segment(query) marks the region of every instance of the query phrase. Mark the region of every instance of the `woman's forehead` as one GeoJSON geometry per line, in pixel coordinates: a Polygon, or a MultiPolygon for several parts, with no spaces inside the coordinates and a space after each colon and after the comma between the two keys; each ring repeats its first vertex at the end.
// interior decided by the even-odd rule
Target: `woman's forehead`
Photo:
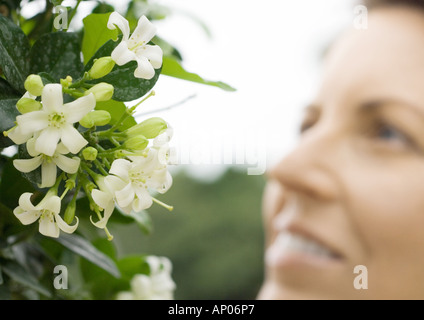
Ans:
{"type": "Polygon", "coordinates": [[[380,8],[370,12],[368,30],[349,30],[333,45],[326,56],[321,95],[352,95],[360,93],[372,95],[380,95],[406,90],[412,95],[418,95],[414,99],[424,99],[423,89],[424,79],[424,11],[415,11],[409,8],[399,7],[395,8],[380,8]]]}

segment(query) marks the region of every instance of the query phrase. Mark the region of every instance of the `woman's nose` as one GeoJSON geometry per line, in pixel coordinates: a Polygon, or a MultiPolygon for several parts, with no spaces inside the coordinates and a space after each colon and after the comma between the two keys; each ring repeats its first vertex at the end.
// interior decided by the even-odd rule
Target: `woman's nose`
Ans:
{"type": "Polygon", "coordinates": [[[340,136],[336,132],[326,131],[319,133],[317,131],[306,134],[301,140],[297,148],[288,155],[269,172],[270,178],[279,182],[287,193],[293,192],[303,194],[321,200],[332,200],[337,196],[339,189],[338,176],[338,169],[342,166],[340,154],[343,152],[343,142],[340,136]]]}

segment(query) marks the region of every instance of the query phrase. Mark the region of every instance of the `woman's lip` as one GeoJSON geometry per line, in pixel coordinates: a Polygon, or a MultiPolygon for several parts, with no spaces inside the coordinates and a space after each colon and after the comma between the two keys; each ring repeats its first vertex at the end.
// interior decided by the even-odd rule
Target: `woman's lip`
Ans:
{"type": "Polygon", "coordinates": [[[280,233],[266,252],[266,262],[269,267],[288,267],[292,266],[296,267],[303,266],[308,266],[318,268],[323,268],[342,263],[344,258],[320,241],[301,233],[295,232],[290,232],[286,230],[280,233]]]}
{"type": "Polygon", "coordinates": [[[288,220],[285,224],[280,224],[277,229],[277,236],[283,234],[288,234],[297,235],[301,237],[311,241],[324,248],[331,252],[332,256],[340,260],[345,259],[345,255],[344,254],[337,243],[328,239],[328,237],[322,235],[322,232],[314,231],[309,228],[305,228],[305,223],[299,223],[299,221],[288,220]]]}

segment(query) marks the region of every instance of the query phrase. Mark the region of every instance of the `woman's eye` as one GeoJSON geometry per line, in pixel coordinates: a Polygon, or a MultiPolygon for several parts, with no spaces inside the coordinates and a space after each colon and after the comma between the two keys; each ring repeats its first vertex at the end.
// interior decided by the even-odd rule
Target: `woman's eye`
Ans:
{"type": "Polygon", "coordinates": [[[400,140],[406,142],[408,141],[408,138],[402,133],[398,130],[394,128],[387,126],[383,126],[385,127],[380,128],[378,135],[379,135],[379,138],[387,140],[400,140]]]}
{"type": "Polygon", "coordinates": [[[390,125],[385,124],[381,124],[378,128],[378,132],[377,133],[376,138],[385,143],[390,143],[391,145],[402,146],[413,146],[414,144],[412,140],[405,134],[400,130],[390,125]]]}

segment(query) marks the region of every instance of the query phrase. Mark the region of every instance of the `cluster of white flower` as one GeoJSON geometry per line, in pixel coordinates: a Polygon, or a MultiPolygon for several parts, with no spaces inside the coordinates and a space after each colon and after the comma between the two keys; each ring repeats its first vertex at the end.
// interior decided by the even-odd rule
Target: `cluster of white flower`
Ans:
{"type": "Polygon", "coordinates": [[[150,275],[138,274],[133,277],[130,284],[131,286],[131,291],[125,291],[118,293],[117,300],[172,300],[176,286],[171,277],[172,265],[169,259],[165,257],[148,256],[145,261],[149,264],[150,275]]]}
{"type": "Polygon", "coordinates": [[[104,213],[103,219],[93,224],[100,228],[104,228],[114,209],[116,204],[125,214],[130,214],[132,211],[137,212],[147,209],[152,206],[153,200],[158,201],[151,194],[152,190],[163,194],[172,186],[172,177],[168,170],[169,147],[168,142],[172,136],[172,128],[167,129],[153,140],[153,146],[146,151],[144,155],[140,156],[128,156],[129,160],[125,159],[116,159],[112,164],[108,176],[104,177],[100,176],[96,183],[100,188],[92,190],[92,197],[94,201],[104,213]]]}
{"type": "Polygon", "coordinates": [[[19,205],[13,212],[23,224],[30,224],[38,220],[40,233],[52,237],[58,237],[61,230],[70,234],[77,229],[79,220],[75,215],[76,200],[81,189],[85,192],[90,202],[90,206],[100,219],[94,225],[105,230],[110,240],[112,237],[107,230],[106,225],[115,208],[120,208],[124,213],[139,212],[148,208],[155,202],[172,209],[152,196],[152,192],[165,193],[172,185],[172,178],[168,170],[168,143],[172,136],[172,130],[166,122],[159,118],[151,118],[122,132],[118,130],[119,124],[134,111],[135,107],[126,110],[122,119],[104,131],[96,131],[96,126],[106,126],[111,120],[111,115],[105,110],[95,110],[97,102],[111,100],[114,94],[114,87],[109,83],[85,84],[86,80],[99,79],[111,72],[115,65],[121,66],[134,60],[138,63],[133,75],[138,78],[151,79],[155,74],[155,69],[161,68],[163,52],[159,46],[148,44],[155,34],[157,29],[144,16],[140,18],[137,26],[131,37],[128,21],[114,11],[110,16],[107,28],[113,29],[119,28],[123,34],[122,40],[111,53],[111,57],[103,57],[95,61],[91,69],[75,84],[70,76],[57,83],[44,84],[40,75],[30,75],[25,82],[26,94],[17,102],[17,108],[21,114],[16,118],[16,126],[5,133],[16,145],[24,145],[30,158],[13,160],[14,167],[23,173],[29,173],[41,167],[41,177],[40,188],[50,188],[44,198],[38,205],[33,206],[31,193],[24,193],[19,200],[19,205]],[[62,201],[69,190],[74,190],[74,195],[67,208],[63,220],[60,214],[62,201]],[[102,139],[107,140],[115,146],[109,150],[99,143],[102,139]],[[59,196],[59,184],[66,179],[65,191],[59,196]],[[72,98],[72,102],[64,103],[65,93],[72,98]],[[75,217],[77,222],[71,226],[75,217]],[[63,172],[58,175],[58,168],[63,172]]]}

